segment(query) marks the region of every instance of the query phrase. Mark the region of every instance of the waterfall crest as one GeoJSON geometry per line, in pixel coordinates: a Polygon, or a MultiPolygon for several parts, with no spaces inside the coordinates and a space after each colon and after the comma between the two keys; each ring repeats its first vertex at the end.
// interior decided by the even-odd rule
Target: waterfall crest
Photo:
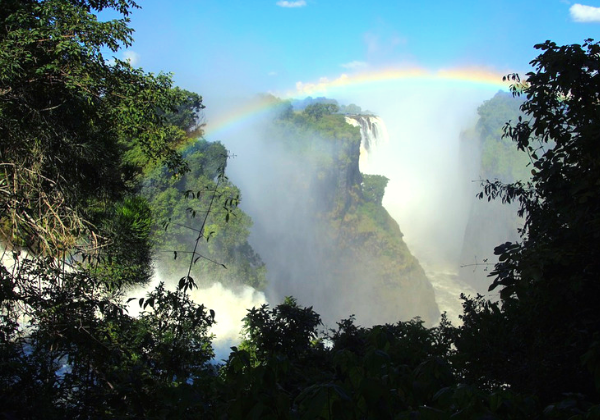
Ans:
{"type": "Polygon", "coordinates": [[[345,118],[347,123],[353,126],[360,128],[361,138],[360,153],[359,166],[362,173],[371,173],[369,162],[371,153],[376,147],[389,142],[389,137],[387,128],[382,118],[372,115],[346,115],[345,118]]]}

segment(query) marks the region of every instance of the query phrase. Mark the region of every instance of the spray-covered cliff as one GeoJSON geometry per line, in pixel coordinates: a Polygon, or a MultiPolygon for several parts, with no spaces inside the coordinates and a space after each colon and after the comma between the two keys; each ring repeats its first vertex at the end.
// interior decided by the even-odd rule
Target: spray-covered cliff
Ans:
{"type": "MultiPolygon", "coordinates": [[[[499,92],[492,98],[484,102],[478,109],[479,120],[471,130],[463,132],[461,139],[461,149],[478,149],[480,153],[478,165],[475,171],[481,181],[492,181],[498,180],[504,183],[510,183],[520,180],[527,180],[529,176],[529,159],[526,153],[518,150],[509,138],[503,138],[503,128],[508,121],[515,121],[523,115],[519,108],[523,100],[504,92],[499,92]]],[[[493,254],[494,248],[505,241],[518,241],[518,228],[522,226],[523,221],[516,216],[518,207],[517,203],[507,204],[497,200],[481,200],[476,197],[483,189],[482,185],[478,182],[473,184],[471,195],[471,208],[465,231],[460,260],[462,267],[459,274],[461,279],[481,293],[486,293],[491,282],[487,276],[491,270],[491,266],[498,260],[493,254]]],[[[473,163],[463,162],[463,167],[473,163]]]]}
{"type": "Polygon", "coordinates": [[[406,320],[419,315],[428,323],[435,322],[439,315],[432,287],[418,262],[407,248],[398,225],[381,205],[387,179],[381,176],[363,175],[359,169],[361,146],[366,149],[365,138],[373,145],[381,136],[373,130],[375,117],[359,117],[365,121],[364,127],[355,127],[347,122],[347,117],[331,113],[332,109],[307,107],[304,111],[285,110],[255,138],[252,146],[244,150],[245,163],[233,161],[231,166],[235,179],[245,193],[246,200],[243,206],[256,223],[249,241],[266,262],[269,300],[273,302],[281,301],[284,296],[293,295],[304,305],[313,305],[329,324],[354,314],[362,325],[406,320]]]}

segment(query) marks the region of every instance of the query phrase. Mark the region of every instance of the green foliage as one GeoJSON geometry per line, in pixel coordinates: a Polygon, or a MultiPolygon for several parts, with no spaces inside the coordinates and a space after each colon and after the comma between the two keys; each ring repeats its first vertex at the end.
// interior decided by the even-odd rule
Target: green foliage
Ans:
{"type": "Polygon", "coordinates": [[[504,182],[513,182],[519,180],[526,180],[530,177],[528,166],[530,160],[528,155],[514,147],[511,141],[503,136],[503,128],[507,122],[525,116],[519,109],[523,100],[516,99],[508,93],[498,92],[493,98],[483,103],[478,109],[479,119],[476,128],[481,144],[481,178],[486,179],[498,179],[504,182]]]}
{"type": "MultiPolygon", "coordinates": [[[[164,162],[175,171],[185,170],[185,165],[170,143],[181,138],[183,131],[165,121],[164,114],[176,109],[188,95],[173,88],[170,76],[147,74],[123,61],[107,62],[102,55],[103,48],[115,52],[121,45],[128,46],[132,41],[127,15],[135,3],[130,1],[9,1],[2,4],[0,40],[0,130],[2,137],[0,148],[0,184],[1,232],[4,243],[27,248],[36,253],[52,254],[81,243],[81,235],[87,234],[92,247],[99,246],[98,223],[95,219],[97,207],[120,197],[134,182],[141,165],[154,161],[164,162]],[[114,7],[124,15],[123,19],[100,22],[92,12],[114,7]]],[[[200,98],[195,94],[192,106],[199,106],[200,98]]]]}
{"type": "MultiPolygon", "coordinates": [[[[174,398],[173,404],[191,394],[194,382],[200,387],[210,371],[206,363],[213,355],[207,330],[214,320],[203,307],[194,303],[180,290],[169,292],[160,285],[139,303],[146,310],[137,318],[129,317],[119,295],[112,286],[81,271],[66,272],[28,259],[16,258],[10,273],[2,266],[0,312],[13,322],[4,322],[0,339],[0,393],[3,397],[2,414],[9,417],[38,418],[43,413],[44,418],[71,418],[160,417],[159,413],[169,406],[169,398],[174,398]]],[[[193,409],[192,404],[182,411],[193,409]]]]}
{"type": "Polygon", "coordinates": [[[77,0],[7,1],[0,7],[0,234],[3,247],[0,280],[0,416],[10,418],[164,418],[167,412],[178,418],[200,414],[205,408],[204,379],[213,375],[206,362],[213,356],[207,329],[215,321],[202,307],[190,301],[183,287],[171,293],[160,286],[139,303],[146,310],[137,319],[127,315],[122,286],[147,282],[151,271],[150,234],[152,218],[148,202],[135,194],[141,174],[156,165],[166,166],[173,175],[185,172],[186,166],[174,147],[198,130],[197,113],[202,107],[199,95],[173,88],[170,76],[147,74],[119,60],[106,61],[101,52],[108,50],[114,52],[132,42],[127,16],[136,3],[126,0],[77,0]],[[123,18],[104,23],[94,14],[105,9],[115,9],[123,18]]]}
{"type": "MultiPolygon", "coordinates": [[[[339,322],[337,329],[329,332],[325,337],[326,347],[309,343],[315,335],[314,327],[318,318],[309,308],[301,308],[291,299],[273,310],[263,307],[249,312],[248,321],[258,341],[251,340],[249,344],[262,343],[259,353],[256,348],[234,350],[224,368],[224,407],[230,418],[370,419],[387,418],[412,418],[419,415],[428,418],[448,418],[459,413],[466,418],[506,412],[496,400],[473,388],[457,385],[447,358],[451,352],[448,331],[453,328],[445,321],[440,327],[427,329],[419,319],[367,328],[356,326],[352,318],[339,322]],[[287,329],[287,325],[307,327],[287,329]]],[[[510,395],[504,395],[505,401],[512,401],[510,395]]]]}
{"type": "Polygon", "coordinates": [[[349,104],[348,106],[344,105],[340,106],[339,112],[343,114],[353,114],[357,115],[362,113],[362,109],[361,107],[356,105],[357,104],[349,104]]]}
{"type": "Polygon", "coordinates": [[[245,325],[243,331],[244,340],[243,347],[247,349],[256,357],[258,362],[264,361],[269,357],[279,354],[294,358],[299,357],[310,351],[313,346],[313,342],[317,337],[317,328],[321,323],[320,316],[313,311],[312,307],[306,308],[300,307],[294,298],[288,296],[282,304],[271,310],[266,304],[258,308],[250,309],[244,320],[245,325]]]}
{"type": "Polygon", "coordinates": [[[247,242],[252,220],[237,207],[242,198],[239,189],[229,182],[224,174],[228,151],[219,143],[211,143],[204,140],[197,140],[182,153],[190,171],[184,175],[175,178],[168,176],[167,167],[157,168],[146,178],[143,193],[148,198],[155,219],[163,222],[156,225],[153,237],[161,272],[168,277],[178,276],[186,272],[200,284],[207,285],[217,281],[225,285],[235,285],[246,284],[261,290],[266,286],[264,263],[247,242]],[[197,238],[201,238],[195,254],[191,254],[197,238]],[[193,267],[188,271],[191,259],[193,267]]]}
{"type": "Polygon", "coordinates": [[[148,202],[144,198],[136,196],[126,198],[121,202],[115,203],[112,213],[103,227],[112,241],[108,249],[100,258],[96,258],[92,255],[84,254],[83,261],[88,258],[90,272],[107,282],[114,282],[116,286],[148,283],[152,274],[151,264],[152,260],[150,236],[153,220],[148,202]]]}
{"type": "Polygon", "coordinates": [[[311,118],[317,120],[321,119],[324,115],[330,115],[338,112],[339,108],[336,104],[324,103],[318,103],[307,106],[303,112],[311,118]]]}
{"type": "Polygon", "coordinates": [[[469,362],[471,373],[494,383],[505,383],[517,392],[534,392],[543,402],[558,401],[567,391],[581,394],[584,400],[597,400],[597,360],[593,355],[598,342],[597,333],[600,322],[596,308],[600,273],[598,249],[600,202],[597,185],[600,174],[598,133],[600,129],[600,74],[600,45],[588,39],[583,45],[558,46],[551,41],[535,46],[543,52],[531,63],[536,71],[527,74],[527,81],[522,83],[517,75],[508,76],[516,83],[512,86],[514,94],[527,97],[520,108],[526,116],[505,127],[505,135],[514,141],[517,148],[528,153],[532,162],[531,180],[508,184],[488,181],[483,194],[509,202],[516,202],[525,220],[520,242],[501,244],[494,252],[500,257],[492,274],[494,279],[490,289],[499,288],[502,305],[467,300],[465,309],[464,341],[457,341],[458,351],[477,355],[477,363],[469,362]],[[481,336],[481,331],[488,331],[490,335],[481,336]]]}
{"type": "Polygon", "coordinates": [[[382,205],[382,201],[385,191],[385,189],[389,181],[389,179],[384,176],[378,175],[363,175],[363,183],[362,187],[363,195],[366,201],[372,202],[378,205],[382,205]]]}
{"type": "Polygon", "coordinates": [[[322,140],[333,142],[337,140],[354,141],[360,142],[360,130],[346,123],[343,115],[333,114],[336,105],[319,103],[308,106],[304,112],[291,112],[288,104],[282,103],[282,110],[275,122],[273,135],[288,141],[288,146],[301,153],[312,150],[317,154],[325,155],[329,152],[321,147],[322,140]]]}
{"type": "Polygon", "coordinates": [[[166,119],[168,123],[183,130],[188,138],[196,138],[202,136],[202,127],[205,125],[199,121],[199,112],[206,107],[202,104],[202,97],[198,94],[177,88],[174,90],[181,95],[181,97],[175,110],[170,110],[166,115],[166,119]]]}

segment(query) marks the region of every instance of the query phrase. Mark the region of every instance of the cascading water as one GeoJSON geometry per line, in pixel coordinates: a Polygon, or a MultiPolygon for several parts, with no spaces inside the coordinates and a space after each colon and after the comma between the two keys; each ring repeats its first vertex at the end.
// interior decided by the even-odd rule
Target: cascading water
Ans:
{"type": "Polygon", "coordinates": [[[384,121],[379,117],[371,115],[347,115],[345,118],[347,123],[356,127],[360,127],[361,137],[361,141],[359,165],[361,172],[367,174],[376,174],[376,168],[371,168],[369,156],[372,150],[380,146],[389,142],[389,135],[384,121]]]}

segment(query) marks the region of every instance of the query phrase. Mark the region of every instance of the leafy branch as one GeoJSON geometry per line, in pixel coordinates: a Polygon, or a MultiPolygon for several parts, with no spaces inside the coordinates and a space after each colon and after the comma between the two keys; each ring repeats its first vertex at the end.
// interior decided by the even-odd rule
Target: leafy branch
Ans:
{"type": "MultiPolygon", "coordinates": [[[[170,250],[162,250],[159,252],[169,252],[173,253],[173,259],[176,260],[180,254],[187,254],[190,258],[186,275],[180,279],[178,288],[184,292],[197,286],[192,275],[192,267],[201,260],[204,260],[227,269],[226,265],[206,255],[199,250],[200,244],[203,239],[207,242],[213,237],[216,231],[211,231],[207,233],[207,227],[209,223],[209,215],[216,214],[215,209],[221,203],[225,213],[224,219],[227,223],[239,203],[239,195],[226,196],[227,192],[223,190],[224,184],[229,180],[225,174],[225,162],[216,169],[216,180],[213,185],[207,187],[203,190],[187,190],[183,192],[183,196],[187,199],[208,199],[206,206],[206,210],[199,211],[190,206],[185,209],[187,214],[193,218],[201,215],[201,222],[199,227],[197,228],[185,223],[171,222],[171,218],[163,224],[164,230],[168,229],[169,225],[177,226],[196,233],[194,240],[194,245],[192,251],[170,250]]],[[[218,155],[226,160],[229,156],[225,153],[218,155]]]]}

